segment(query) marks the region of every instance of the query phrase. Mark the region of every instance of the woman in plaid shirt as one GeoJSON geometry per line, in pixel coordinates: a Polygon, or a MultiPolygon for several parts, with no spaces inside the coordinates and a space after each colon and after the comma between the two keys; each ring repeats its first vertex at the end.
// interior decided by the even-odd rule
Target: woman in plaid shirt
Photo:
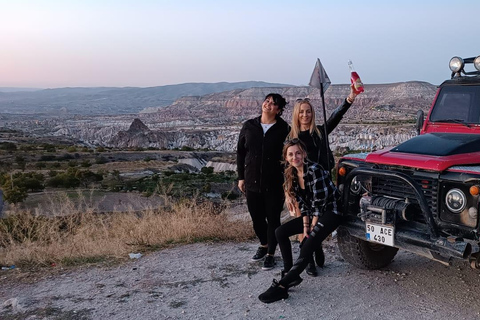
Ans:
{"type": "Polygon", "coordinates": [[[287,222],[276,229],[276,235],[281,251],[284,263],[281,281],[273,280],[272,286],[258,297],[262,302],[269,303],[288,298],[288,288],[300,284],[302,280],[300,273],[306,268],[315,249],[319,247],[324,239],[337,228],[341,221],[341,214],[337,205],[338,192],[328,173],[320,165],[307,161],[305,145],[298,139],[286,140],[283,150],[283,155],[286,163],[284,188],[286,193],[298,200],[301,216],[287,222]],[[289,237],[303,232],[304,238],[298,259],[293,263],[291,245],[289,237]]]}

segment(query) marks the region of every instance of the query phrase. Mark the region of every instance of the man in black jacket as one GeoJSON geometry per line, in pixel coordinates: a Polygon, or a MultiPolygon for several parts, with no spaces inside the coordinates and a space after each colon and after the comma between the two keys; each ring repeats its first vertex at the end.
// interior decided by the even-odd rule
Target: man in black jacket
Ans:
{"type": "Polygon", "coordinates": [[[269,93],[262,104],[262,116],[245,121],[240,133],[237,148],[237,155],[238,187],[246,196],[248,209],[252,219],[254,230],[260,242],[260,246],[251,260],[258,261],[265,257],[263,270],[271,270],[275,264],[274,255],[277,244],[275,229],[280,226],[280,216],[284,203],[282,152],[283,144],[289,131],[289,125],[280,117],[286,104],[286,100],[279,94],[269,93]]]}

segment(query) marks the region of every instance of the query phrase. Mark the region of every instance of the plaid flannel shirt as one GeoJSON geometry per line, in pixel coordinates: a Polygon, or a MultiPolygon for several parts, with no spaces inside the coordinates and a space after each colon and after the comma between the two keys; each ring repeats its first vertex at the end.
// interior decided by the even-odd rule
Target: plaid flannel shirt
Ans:
{"type": "Polygon", "coordinates": [[[297,200],[302,216],[308,215],[309,216],[322,216],[324,212],[328,210],[333,212],[335,214],[341,214],[338,210],[337,202],[338,192],[336,187],[329,177],[329,173],[322,168],[319,164],[310,162],[304,168],[304,176],[305,192],[302,194],[297,180],[294,187],[297,200]]]}

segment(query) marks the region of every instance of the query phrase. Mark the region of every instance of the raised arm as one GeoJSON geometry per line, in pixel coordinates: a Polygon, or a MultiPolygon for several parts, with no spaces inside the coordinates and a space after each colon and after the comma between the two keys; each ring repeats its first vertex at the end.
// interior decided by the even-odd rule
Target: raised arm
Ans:
{"type": "Polygon", "coordinates": [[[350,92],[349,94],[342,104],[334,110],[327,121],[327,134],[330,134],[336,127],[340,122],[345,114],[353,103],[357,95],[352,85],[351,84],[350,88],[350,92]]]}

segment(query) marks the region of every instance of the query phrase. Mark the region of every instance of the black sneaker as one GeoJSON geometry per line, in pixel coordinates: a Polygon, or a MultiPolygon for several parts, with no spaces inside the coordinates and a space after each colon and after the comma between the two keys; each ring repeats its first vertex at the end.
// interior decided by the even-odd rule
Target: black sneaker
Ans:
{"type": "Polygon", "coordinates": [[[268,249],[267,247],[259,247],[257,250],[256,254],[250,259],[253,261],[258,261],[264,258],[267,253],[268,249]]]}
{"type": "Polygon", "coordinates": [[[267,255],[264,261],[264,266],[263,264],[262,270],[269,270],[273,269],[276,263],[273,255],[267,255]]]}
{"type": "Polygon", "coordinates": [[[322,246],[319,247],[321,248],[316,249],[315,252],[315,260],[317,265],[322,268],[324,265],[325,261],[325,257],[324,252],[322,246]]]}
{"type": "MultiPolygon", "coordinates": [[[[297,278],[293,280],[289,283],[287,285],[288,288],[296,286],[300,284],[303,280],[299,275],[297,278]]],[[[286,274],[286,273],[283,269],[281,272],[281,278],[283,279],[286,274]]]]}
{"type": "Polygon", "coordinates": [[[286,288],[284,288],[280,287],[279,283],[274,279],[270,288],[263,293],[258,296],[259,300],[262,302],[266,303],[270,303],[284,299],[288,298],[288,293],[286,288]]]}

